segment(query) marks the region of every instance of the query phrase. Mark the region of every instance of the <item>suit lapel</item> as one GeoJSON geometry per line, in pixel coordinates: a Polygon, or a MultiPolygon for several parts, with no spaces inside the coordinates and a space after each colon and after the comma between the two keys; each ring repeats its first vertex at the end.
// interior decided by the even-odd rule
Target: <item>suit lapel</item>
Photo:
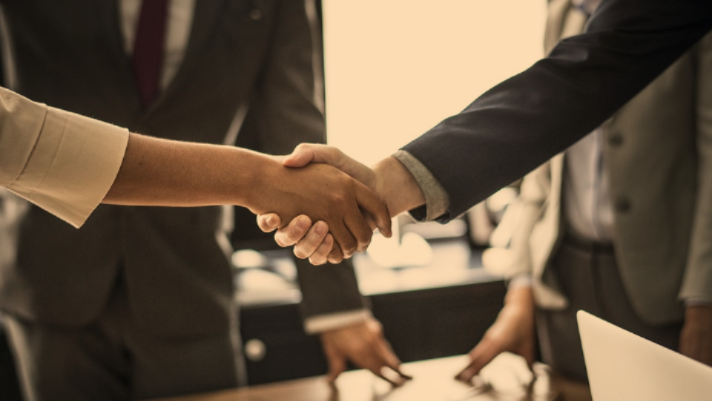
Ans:
{"type": "Polygon", "coordinates": [[[196,0],[193,20],[190,34],[184,58],[182,63],[176,75],[165,90],[160,94],[146,112],[149,113],[164,102],[166,98],[169,98],[176,90],[190,75],[190,73],[200,61],[200,54],[217,27],[217,21],[226,0],[196,0]]]}

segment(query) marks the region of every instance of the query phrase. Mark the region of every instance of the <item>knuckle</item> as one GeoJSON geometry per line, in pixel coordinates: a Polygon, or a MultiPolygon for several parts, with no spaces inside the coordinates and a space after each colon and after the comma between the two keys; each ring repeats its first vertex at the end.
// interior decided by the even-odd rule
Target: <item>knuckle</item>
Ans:
{"type": "Polygon", "coordinates": [[[347,195],[342,191],[334,191],[332,194],[331,199],[332,197],[332,202],[339,204],[341,204],[345,203],[347,199],[347,195]]]}
{"type": "Polygon", "coordinates": [[[313,265],[317,266],[322,265],[325,263],[323,259],[321,257],[313,256],[311,257],[309,257],[309,262],[313,265]]]}
{"type": "Polygon", "coordinates": [[[342,245],[342,249],[345,255],[346,254],[351,254],[355,252],[357,248],[357,244],[354,240],[350,239],[343,244],[342,245]]]}
{"type": "Polygon", "coordinates": [[[333,237],[331,234],[327,234],[327,235],[323,242],[323,245],[328,248],[331,249],[333,245],[333,237]]]}
{"type": "Polygon", "coordinates": [[[383,329],[382,324],[377,321],[373,320],[369,322],[369,327],[371,331],[374,335],[374,338],[380,338],[383,332],[383,329]]]}
{"type": "Polygon", "coordinates": [[[306,259],[309,255],[302,249],[298,247],[294,247],[293,252],[296,257],[300,259],[306,259]]]}
{"type": "Polygon", "coordinates": [[[257,216],[256,221],[258,226],[262,231],[266,231],[267,228],[266,219],[264,216],[260,215],[261,216],[257,216]]]}
{"type": "Polygon", "coordinates": [[[298,227],[293,227],[295,228],[292,228],[286,232],[287,239],[293,243],[297,242],[297,241],[303,237],[303,233],[302,229],[298,227]]]}
{"type": "Polygon", "coordinates": [[[317,230],[310,230],[307,234],[304,239],[308,241],[313,244],[319,244],[323,242],[325,242],[325,238],[322,242],[322,237],[315,231],[317,230]]]}
{"type": "Polygon", "coordinates": [[[359,236],[360,237],[358,242],[361,249],[365,250],[369,245],[371,241],[371,234],[370,232],[366,232],[359,236]]]}

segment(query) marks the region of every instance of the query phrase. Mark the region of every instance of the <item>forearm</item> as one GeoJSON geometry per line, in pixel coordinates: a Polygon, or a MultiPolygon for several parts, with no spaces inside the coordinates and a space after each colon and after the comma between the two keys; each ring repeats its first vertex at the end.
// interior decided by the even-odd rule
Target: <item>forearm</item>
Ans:
{"type": "Polygon", "coordinates": [[[250,207],[250,189],[255,190],[254,182],[258,176],[257,171],[263,171],[270,163],[276,163],[267,156],[246,150],[233,147],[169,141],[131,133],[122,165],[116,179],[102,203],[129,205],[182,206],[200,206],[228,204],[250,207]]]}

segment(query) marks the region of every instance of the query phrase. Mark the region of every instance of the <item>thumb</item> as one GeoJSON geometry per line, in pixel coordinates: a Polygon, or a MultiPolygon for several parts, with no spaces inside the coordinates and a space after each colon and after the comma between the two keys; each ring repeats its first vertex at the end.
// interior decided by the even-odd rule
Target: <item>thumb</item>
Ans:
{"type": "Polygon", "coordinates": [[[294,168],[303,167],[310,163],[325,163],[338,168],[342,161],[342,153],[337,149],[327,145],[303,143],[297,146],[294,151],[283,160],[283,165],[294,168]]]}
{"type": "Polygon", "coordinates": [[[278,214],[272,213],[268,213],[257,216],[257,223],[259,227],[263,232],[267,233],[273,231],[278,228],[281,224],[281,220],[278,214]]]}
{"type": "Polygon", "coordinates": [[[283,160],[283,165],[289,167],[297,168],[306,166],[314,160],[314,154],[313,150],[308,147],[304,145],[299,145],[294,151],[283,160]]]}

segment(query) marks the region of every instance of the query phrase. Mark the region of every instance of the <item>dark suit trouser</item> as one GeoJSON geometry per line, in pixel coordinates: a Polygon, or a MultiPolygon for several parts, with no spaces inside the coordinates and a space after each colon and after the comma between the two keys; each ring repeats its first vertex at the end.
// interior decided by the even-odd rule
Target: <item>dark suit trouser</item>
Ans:
{"type": "Polygon", "coordinates": [[[170,339],[153,338],[142,331],[132,319],[123,282],[119,280],[104,313],[96,322],[82,328],[65,328],[28,321],[15,316],[7,316],[7,325],[26,401],[72,400],[83,401],[112,401],[165,397],[237,387],[238,380],[238,363],[236,330],[226,330],[210,337],[170,339]]]}
{"type": "Polygon", "coordinates": [[[677,350],[681,328],[681,323],[662,326],[652,326],[642,321],[634,311],[629,301],[619,274],[612,247],[593,244],[574,239],[568,235],[552,261],[552,269],[562,291],[569,301],[569,306],[562,311],[539,310],[537,314],[537,328],[543,361],[551,366],[558,372],[576,380],[587,381],[586,371],[576,318],[576,312],[581,309],[585,310],[607,321],[670,349],[677,350]]]}

